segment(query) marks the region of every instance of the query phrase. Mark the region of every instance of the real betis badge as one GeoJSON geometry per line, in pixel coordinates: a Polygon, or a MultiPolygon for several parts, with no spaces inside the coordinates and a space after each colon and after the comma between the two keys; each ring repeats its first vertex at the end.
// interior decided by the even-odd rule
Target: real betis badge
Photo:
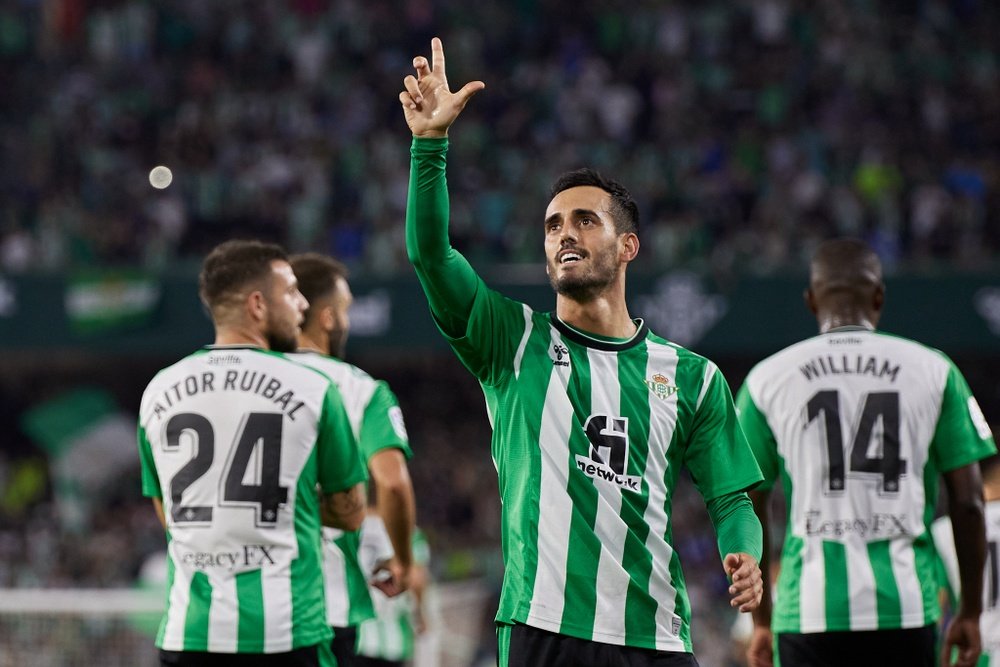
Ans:
{"type": "Polygon", "coordinates": [[[670,379],[659,373],[655,373],[650,379],[644,380],[647,386],[660,400],[665,400],[677,392],[677,386],[670,384],[670,379]]]}

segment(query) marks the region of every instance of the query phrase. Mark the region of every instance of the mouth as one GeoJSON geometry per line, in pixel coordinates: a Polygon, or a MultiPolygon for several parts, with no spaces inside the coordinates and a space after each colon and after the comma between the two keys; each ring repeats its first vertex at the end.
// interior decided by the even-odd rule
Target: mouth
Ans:
{"type": "Polygon", "coordinates": [[[577,250],[568,249],[560,251],[557,255],[557,263],[561,265],[567,265],[576,263],[581,261],[584,257],[583,253],[577,250]]]}

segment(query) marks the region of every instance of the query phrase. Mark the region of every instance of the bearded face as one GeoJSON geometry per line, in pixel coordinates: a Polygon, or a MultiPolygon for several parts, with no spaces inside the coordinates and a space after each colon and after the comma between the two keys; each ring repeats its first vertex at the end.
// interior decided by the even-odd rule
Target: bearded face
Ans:
{"type": "Polygon", "coordinates": [[[576,301],[588,301],[610,286],[617,278],[620,268],[618,243],[612,242],[587,251],[573,245],[562,248],[552,256],[547,258],[547,272],[551,286],[556,293],[576,301]]]}

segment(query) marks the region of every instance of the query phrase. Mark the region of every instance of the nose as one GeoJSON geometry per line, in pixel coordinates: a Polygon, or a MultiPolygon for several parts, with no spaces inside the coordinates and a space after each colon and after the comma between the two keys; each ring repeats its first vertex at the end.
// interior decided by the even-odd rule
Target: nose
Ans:
{"type": "Polygon", "coordinates": [[[559,237],[560,245],[565,245],[569,243],[575,244],[576,240],[576,229],[574,225],[570,224],[563,224],[560,231],[559,237]]]}

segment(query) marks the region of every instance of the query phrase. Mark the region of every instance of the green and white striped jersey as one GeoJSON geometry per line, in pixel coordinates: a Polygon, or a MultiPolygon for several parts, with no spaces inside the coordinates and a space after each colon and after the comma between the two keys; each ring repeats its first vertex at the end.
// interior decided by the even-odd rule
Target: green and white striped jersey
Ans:
{"type": "Polygon", "coordinates": [[[856,327],[846,327],[802,341],[764,360],[751,370],[737,397],[740,421],[765,476],[764,490],[780,479],[787,500],[788,518],[772,623],[775,632],[811,632],[914,628],[934,623],[940,614],[935,583],[934,548],[928,528],[933,516],[940,474],[972,463],[995,451],[987,424],[962,375],[945,355],[912,341],[856,327]]]}
{"type": "Polygon", "coordinates": [[[365,471],[338,391],[327,377],[273,352],[248,347],[222,346],[203,349],[156,374],[144,392],[140,409],[138,435],[144,496],[162,498],[168,537],[167,607],[155,644],[166,650],[229,653],[276,653],[328,641],[331,635],[325,616],[321,562],[320,518],[317,485],[325,493],[342,492],[365,479],[365,471]]]}
{"type": "MultiPolygon", "coordinates": [[[[314,352],[303,352],[287,355],[290,359],[320,371],[332,379],[340,391],[364,464],[378,451],[389,448],[400,449],[408,459],[412,455],[402,414],[395,396],[384,381],[377,381],[364,371],[346,362],[314,352]]],[[[333,627],[348,627],[376,616],[368,587],[367,577],[358,560],[360,544],[359,531],[346,532],[338,529],[323,527],[324,546],[323,557],[327,612],[327,622],[333,627]]]]}
{"type": "MultiPolygon", "coordinates": [[[[372,594],[377,616],[360,624],[356,648],[357,655],[397,662],[413,659],[416,638],[413,622],[413,597],[409,590],[391,599],[374,588],[372,594]]],[[[377,516],[369,515],[361,529],[366,541],[371,542],[361,559],[366,568],[371,569],[380,560],[393,552],[382,520],[377,516]]],[[[429,567],[430,554],[429,545],[422,531],[418,529],[413,532],[412,544],[414,563],[425,568],[429,567]]]]}
{"type": "Polygon", "coordinates": [[[762,477],[736,420],[733,402],[726,381],[712,362],[651,333],[640,319],[635,336],[618,342],[574,330],[550,313],[539,313],[492,290],[480,281],[464,337],[448,339],[465,366],[481,381],[493,430],[492,449],[502,502],[502,544],[505,574],[497,620],[502,623],[519,623],[596,642],[673,651],[690,651],[690,608],[678,555],[671,544],[671,501],[682,466],[687,466],[702,495],[708,500],[754,486],[762,477]]]}
{"type": "MultiPolygon", "coordinates": [[[[985,508],[987,549],[985,571],[983,582],[983,612],[980,618],[980,628],[983,654],[976,667],[1000,667],[1000,499],[987,502],[985,508]]],[[[947,589],[953,605],[957,602],[961,593],[958,564],[951,522],[948,517],[941,517],[932,524],[932,533],[940,560],[939,579],[941,585],[947,589]]]]}

